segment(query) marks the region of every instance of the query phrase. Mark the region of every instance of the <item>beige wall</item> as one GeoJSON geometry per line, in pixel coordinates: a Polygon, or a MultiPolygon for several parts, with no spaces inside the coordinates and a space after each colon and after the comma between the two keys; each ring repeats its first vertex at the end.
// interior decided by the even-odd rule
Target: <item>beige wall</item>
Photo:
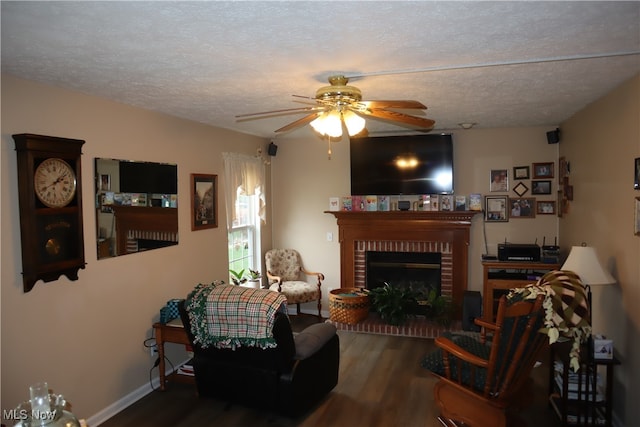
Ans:
{"type": "MultiPolygon", "coordinates": [[[[110,101],[2,75],[1,198],[1,243],[2,409],[11,409],[28,398],[29,384],[45,380],[56,393],[62,393],[72,402],[74,411],[79,417],[89,418],[147,384],[153,360],[143,346],[143,341],[151,335],[151,324],[159,319],[159,310],[170,298],[183,297],[198,283],[228,278],[224,199],[219,195],[219,228],[192,232],[190,220],[190,173],[218,174],[222,184],[222,151],[231,151],[255,154],[257,148],[265,146],[265,140],[115,103],[110,101]],[[25,294],[22,289],[19,218],[15,146],[11,134],[26,132],[86,140],[82,155],[86,270],[79,270],[79,281],[70,281],[65,277],[50,283],[38,282],[32,291],[25,294]],[[95,156],[178,163],[179,244],[173,247],[98,261],[96,251],[93,172],[95,156]]],[[[175,363],[187,356],[181,346],[171,345],[170,359],[175,363]]]]}
{"type": "MultiPolygon", "coordinates": [[[[326,275],[323,308],[328,311],[327,296],[330,290],[340,287],[339,243],[337,239],[338,230],[335,217],[323,212],[328,210],[329,197],[350,195],[349,143],[344,141],[332,145],[333,156],[329,161],[327,154],[327,144],[315,136],[303,138],[280,140],[278,154],[272,161],[274,246],[298,248],[308,269],[321,271],[326,275]],[[327,242],[326,235],[329,231],[334,237],[332,242],[327,242]]],[[[494,195],[503,194],[514,197],[516,193],[489,193],[490,169],[508,169],[511,178],[514,166],[530,165],[535,162],[557,162],[558,146],[547,144],[546,132],[555,128],[555,124],[543,127],[453,131],[455,167],[454,174],[455,189],[457,194],[481,193],[494,195]]],[[[515,243],[541,243],[544,236],[551,242],[558,234],[558,217],[551,215],[539,215],[532,219],[514,219],[507,222],[485,224],[489,253],[496,254],[497,244],[506,240],[515,243]]],[[[482,215],[476,215],[472,222],[470,256],[469,289],[482,291],[482,275],[481,256],[484,252],[483,222],[482,215]]],[[[555,200],[556,185],[554,180],[552,195],[538,197],[545,200],[555,200]]],[[[524,180],[525,184],[531,189],[531,180],[524,180]]],[[[519,181],[510,180],[510,189],[519,181]]],[[[530,191],[523,197],[531,197],[530,191]]]]}
{"type": "Polygon", "coordinates": [[[567,253],[571,246],[584,242],[597,249],[601,261],[618,281],[614,286],[593,287],[593,328],[596,333],[602,333],[613,339],[615,348],[623,364],[617,369],[614,393],[614,411],[626,426],[636,425],[640,417],[637,398],[640,394],[640,311],[637,306],[640,301],[640,237],[633,235],[634,201],[640,192],[633,189],[634,158],[640,157],[640,76],[637,76],[577,114],[562,125],[560,152],[571,164],[570,180],[574,187],[574,200],[571,204],[571,212],[560,220],[561,238],[563,250],[567,253]]]}

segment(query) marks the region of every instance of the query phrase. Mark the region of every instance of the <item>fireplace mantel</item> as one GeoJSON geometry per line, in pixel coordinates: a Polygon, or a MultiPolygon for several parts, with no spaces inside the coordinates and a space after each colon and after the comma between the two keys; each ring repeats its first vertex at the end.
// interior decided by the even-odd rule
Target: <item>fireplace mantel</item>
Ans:
{"type": "Polygon", "coordinates": [[[341,269],[341,287],[349,288],[355,286],[355,270],[356,242],[361,241],[437,242],[449,245],[451,249],[452,259],[452,287],[451,294],[453,302],[458,307],[462,306],[464,292],[467,288],[468,264],[468,249],[470,237],[471,219],[480,212],[474,211],[379,211],[375,212],[357,211],[324,211],[336,217],[339,230],[341,269]]]}

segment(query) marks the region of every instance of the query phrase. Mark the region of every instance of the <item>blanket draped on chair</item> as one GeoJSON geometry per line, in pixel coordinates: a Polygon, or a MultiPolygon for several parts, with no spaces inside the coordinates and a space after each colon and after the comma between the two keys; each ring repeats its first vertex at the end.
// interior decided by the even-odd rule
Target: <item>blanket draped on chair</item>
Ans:
{"type": "Polygon", "coordinates": [[[591,334],[590,315],[590,309],[586,290],[579,276],[572,271],[556,270],[547,273],[534,284],[521,288],[512,289],[507,297],[512,301],[535,299],[540,293],[545,295],[543,306],[545,310],[545,327],[540,331],[549,335],[549,342],[553,345],[561,336],[572,341],[572,348],[570,352],[570,365],[576,372],[579,368],[579,356],[580,344],[586,341],[591,334]]]}
{"type": "Polygon", "coordinates": [[[199,284],[187,297],[185,306],[190,319],[195,344],[200,345],[203,349],[209,347],[234,349],[243,346],[265,348],[271,348],[276,346],[272,331],[276,312],[283,311],[286,315],[286,298],[280,293],[267,290],[246,288],[232,285],[227,285],[222,282],[214,282],[210,284],[199,284]]]}

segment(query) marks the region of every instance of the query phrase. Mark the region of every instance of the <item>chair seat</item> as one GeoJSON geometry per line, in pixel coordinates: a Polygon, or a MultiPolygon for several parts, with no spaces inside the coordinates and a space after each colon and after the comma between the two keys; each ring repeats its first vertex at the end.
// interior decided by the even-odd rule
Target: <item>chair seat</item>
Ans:
{"type": "MultiPolygon", "coordinates": [[[[301,281],[286,281],[282,283],[281,292],[287,297],[287,304],[293,304],[304,303],[318,300],[318,289],[317,285],[301,281]]],[[[278,284],[274,282],[269,289],[278,292],[278,284]]]]}

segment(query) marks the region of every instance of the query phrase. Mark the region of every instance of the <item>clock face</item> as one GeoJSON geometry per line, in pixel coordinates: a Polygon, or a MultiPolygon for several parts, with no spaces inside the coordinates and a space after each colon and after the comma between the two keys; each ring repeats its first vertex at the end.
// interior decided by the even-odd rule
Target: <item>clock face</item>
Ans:
{"type": "Polygon", "coordinates": [[[38,198],[45,206],[54,208],[63,207],[70,203],[74,198],[76,190],[76,177],[74,172],[70,165],[62,159],[54,158],[45,159],[35,170],[34,179],[35,193],[38,198]]]}

